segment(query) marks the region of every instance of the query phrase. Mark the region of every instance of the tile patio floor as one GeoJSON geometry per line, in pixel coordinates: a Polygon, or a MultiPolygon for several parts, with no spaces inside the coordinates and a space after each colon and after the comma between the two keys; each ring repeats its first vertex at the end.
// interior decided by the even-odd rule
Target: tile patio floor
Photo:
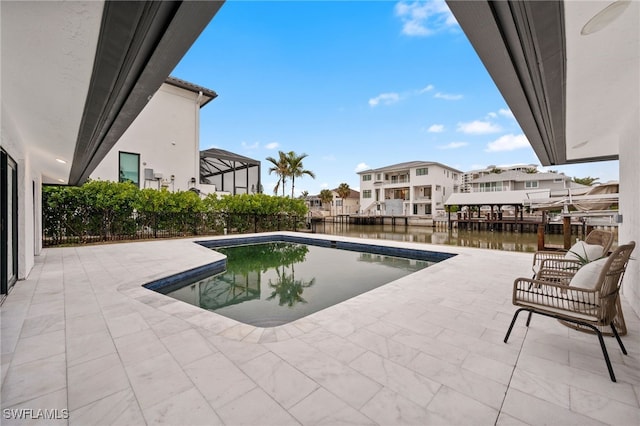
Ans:
{"type": "Polygon", "coordinates": [[[219,255],[186,239],[43,250],[27,280],[19,282],[1,307],[2,359],[2,425],[40,423],[7,419],[7,409],[69,409],[69,419],[48,422],[52,424],[90,425],[95,424],[133,425],[154,424],[185,425],[361,425],[540,425],[640,424],[640,320],[624,302],[628,335],[622,338],[630,354],[624,357],[612,338],[606,339],[618,383],[611,383],[595,336],[570,330],[553,320],[536,316],[527,331],[522,314],[507,345],[502,341],[512,315],[511,288],[514,277],[529,276],[531,254],[394,242],[388,245],[423,248],[460,254],[453,258],[295,322],[266,330],[244,325],[142,288],[140,284],[215,260],[219,255]]]}

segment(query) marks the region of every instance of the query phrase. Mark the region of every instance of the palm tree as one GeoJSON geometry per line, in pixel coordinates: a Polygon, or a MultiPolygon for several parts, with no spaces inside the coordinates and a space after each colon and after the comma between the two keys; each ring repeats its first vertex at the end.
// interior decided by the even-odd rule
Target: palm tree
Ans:
{"type": "Polygon", "coordinates": [[[323,206],[330,203],[333,199],[333,195],[331,191],[327,189],[322,189],[319,194],[319,198],[323,206]]]}
{"type": "Polygon", "coordinates": [[[276,196],[281,183],[282,185],[282,196],[284,197],[285,192],[285,188],[286,178],[290,175],[289,170],[288,156],[282,151],[279,151],[279,155],[278,160],[272,157],[268,157],[265,159],[274,165],[269,168],[269,174],[275,172],[279,178],[277,183],[274,189],[274,193],[276,196]]]}
{"type": "Polygon", "coordinates": [[[350,195],[351,191],[350,186],[346,183],[341,183],[337,189],[336,191],[338,195],[342,200],[342,211],[344,215],[344,200],[350,195]]]}
{"type": "Polygon", "coordinates": [[[303,165],[302,160],[308,156],[304,153],[298,156],[295,152],[291,151],[286,154],[288,166],[288,175],[292,178],[292,183],[291,198],[294,198],[295,180],[296,177],[302,177],[303,175],[307,175],[315,179],[315,175],[312,171],[304,169],[303,165]]]}

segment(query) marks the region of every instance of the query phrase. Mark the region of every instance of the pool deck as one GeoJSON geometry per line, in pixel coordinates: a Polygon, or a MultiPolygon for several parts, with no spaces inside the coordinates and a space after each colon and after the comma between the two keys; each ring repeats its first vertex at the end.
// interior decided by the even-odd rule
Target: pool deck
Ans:
{"type": "MultiPolygon", "coordinates": [[[[596,336],[568,329],[550,318],[535,315],[528,330],[522,314],[507,345],[502,341],[512,316],[511,290],[514,277],[530,276],[532,254],[386,241],[386,245],[458,253],[455,257],[287,325],[264,329],[248,326],[143,288],[141,284],[217,260],[220,255],[187,239],[44,249],[27,280],[18,282],[1,307],[2,424],[227,425],[543,425],[635,425],[640,424],[640,321],[623,299],[628,334],[622,338],[630,355],[623,356],[613,338],[605,338],[618,382],[611,383],[596,336]],[[11,409],[56,410],[61,418],[68,409],[69,419],[20,421],[11,418],[11,409]]],[[[326,239],[354,241],[351,237],[317,236],[326,239]]],[[[379,245],[383,241],[357,239],[379,245]]]]}

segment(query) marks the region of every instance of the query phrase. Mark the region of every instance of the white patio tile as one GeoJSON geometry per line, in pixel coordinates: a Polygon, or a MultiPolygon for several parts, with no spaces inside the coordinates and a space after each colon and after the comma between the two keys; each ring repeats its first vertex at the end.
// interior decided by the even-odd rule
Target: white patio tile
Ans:
{"type": "Polygon", "coordinates": [[[170,354],[166,353],[134,364],[127,365],[125,368],[136,397],[142,409],[152,406],[188,389],[194,385],[183,371],[170,354]]]}
{"type": "Polygon", "coordinates": [[[2,415],[2,422],[3,426],[16,425],[16,426],[35,425],[39,426],[43,424],[58,425],[66,425],[70,414],[67,408],[67,395],[65,389],[61,389],[21,403],[4,409],[2,415]],[[19,417],[20,410],[29,410],[22,412],[22,418],[19,417]],[[47,418],[43,418],[46,414],[47,418]],[[15,413],[18,415],[11,415],[15,413]]]}
{"type": "Polygon", "coordinates": [[[79,408],[70,411],[69,426],[103,425],[141,425],[145,422],[141,411],[133,392],[129,387],[79,408]]]}
{"type": "Polygon", "coordinates": [[[212,346],[209,342],[194,329],[188,329],[165,337],[161,339],[162,342],[180,365],[185,365],[204,357],[213,353],[212,346]]]}
{"type": "Polygon", "coordinates": [[[216,411],[223,405],[233,400],[246,394],[257,386],[250,378],[231,362],[222,353],[215,353],[183,367],[188,376],[205,398],[212,406],[216,411]]]}
{"type": "Polygon", "coordinates": [[[196,388],[192,388],[172,396],[165,400],[144,410],[144,416],[148,424],[185,425],[196,426],[200,425],[207,426],[223,425],[222,421],[196,388]]]}
{"type": "Polygon", "coordinates": [[[116,353],[116,349],[109,333],[105,330],[89,334],[75,335],[69,335],[66,340],[67,360],[68,366],[72,366],[92,360],[116,353]]]}
{"type": "Polygon", "coordinates": [[[66,388],[67,384],[67,376],[65,354],[60,354],[51,357],[15,366],[10,365],[1,388],[1,397],[2,407],[6,407],[18,404],[66,388]]]}
{"type": "Polygon", "coordinates": [[[582,413],[588,416],[605,423],[621,425],[636,425],[640,424],[640,409],[637,405],[631,406],[605,397],[599,394],[578,389],[572,387],[571,392],[571,410],[582,413]]]}
{"type": "Polygon", "coordinates": [[[510,389],[506,397],[502,408],[502,412],[507,414],[518,420],[531,425],[543,424],[564,425],[570,426],[571,425],[581,426],[586,425],[603,425],[605,424],[583,414],[571,411],[550,402],[544,401],[514,389],[510,389]]]}
{"type": "Polygon", "coordinates": [[[301,424],[318,426],[323,425],[329,426],[338,425],[373,425],[375,422],[342,401],[337,397],[323,388],[319,388],[288,410],[301,424]]]}
{"type": "Polygon", "coordinates": [[[106,318],[108,327],[113,338],[117,338],[129,334],[134,333],[149,328],[149,327],[145,320],[139,313],[135,312],[130,314],[113,318],[106,318]]]}
{"type": "Polygon", "coordinates": [[[554,404],[566,409],[570,409],[570,386],[566,384],[557,382],[552,379],[546,379],[537,374],[516,367],[510,383],[510,389],[514,389],[526,394],[554,404]]]}
{"type": "Polygon", "coordinates": [[[289,408],[304,398],[318,387],[318,384],[272,353],[268,352],[241,365],[240,368],[256,383],[275,400],[285,408],[289,408]]]}
{"type": "Polygon", "coordinates": [[[435,425],[442,425],[447,424],[439,414],[432,412],[389,389],[384,388],[374,396],[364,405],[360,411],[368,417],[375,420],[376,424],[385,425],[415,425],[413,426],[434,424],[435,425]]]}
{"type": "Polygon", "coordinates": [[[73,410],[98,400],[129,387],[129,383],[123,367],[117,354],[113,354],[103,357],[88,361],[84,363],[69,367],[67,370],[68,378],[68,391],[69,409],[73,410]]]}
{"type": "Polygon", "coordinates": [[[149,328],[135,333],[127,334],[113,340],[123,364],[126,366],[132,365],[163,354],[168,354],[167,350],[158,337],[149,328]]]}
{"type": "Polygon", "coordinates": [[[300,423],[272,399],[261,389],[256,388],[251,391],[217,409],[216,409],[224,424],[238,426],[253,426],[257,425],[266,426],[280,426],[299,425],[300,423]]]}
{"type": "Polygon", "coordinates": [[[23,338],[18,341],[13,356],[12,365],[17,365],[51,357],[60,354],[64,354],[65,350],[65,335],[63,329],[49,333],[23,338]]]}
{"type": "Polygon", "coordinates": [[[419,374],[414,371],[402,366],[371,352],[367,352],[349,364],[353,368],[363,374],[395,392],[420,405],[426,407],[440,387],[441,385],[419,374]]]}
{"type": "Polygon", "coordinates": [[[447,386],[442,386],[431,402],[428,406],[428,410],[437,414],[445,421],[441,424],[451,424],[455,425],[468,423],[471,418],[474,425],[490,425],[494,424],[498,414],[498,410],[494,409],[447,386]]]}

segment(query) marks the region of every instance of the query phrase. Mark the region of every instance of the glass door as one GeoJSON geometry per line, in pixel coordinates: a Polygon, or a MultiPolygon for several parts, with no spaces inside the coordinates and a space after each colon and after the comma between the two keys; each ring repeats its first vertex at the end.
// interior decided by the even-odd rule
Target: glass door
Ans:
{"type": "Polygon", "coordinates": [[[16,164],[6,152],[0,150],[0,198],[2,205],[0,212],[0,295],[6,295],[17,279],[18,261],[17,263],[18,235],[17,228],[18,222],[17,209],[18,205],[17,200],[17,168],[16,164]]]}

